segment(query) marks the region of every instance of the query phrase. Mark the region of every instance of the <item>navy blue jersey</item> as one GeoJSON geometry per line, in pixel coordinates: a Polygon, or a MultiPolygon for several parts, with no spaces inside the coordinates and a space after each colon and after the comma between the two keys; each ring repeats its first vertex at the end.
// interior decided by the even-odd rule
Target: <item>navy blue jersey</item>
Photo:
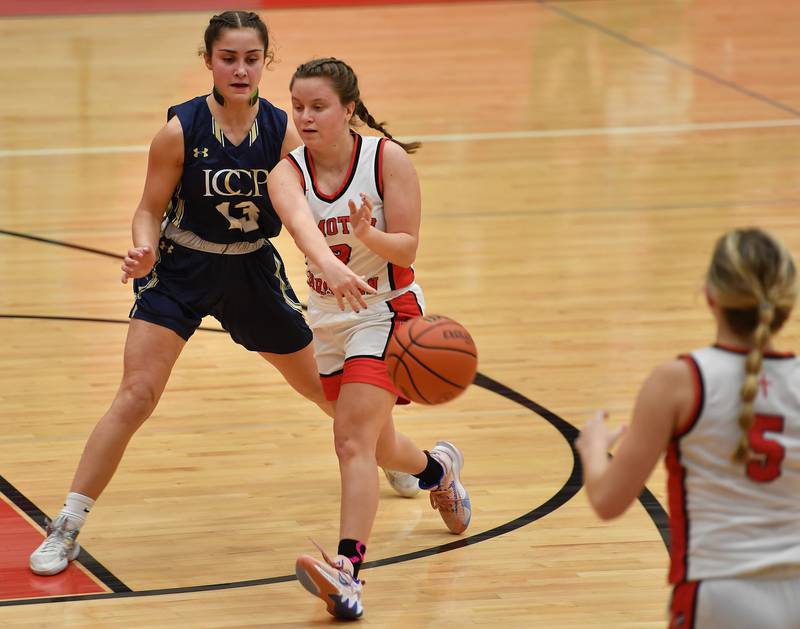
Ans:
{"type": "Polygon", "coordinates": [[[267,194],[267,175],[278,162],[287,124],[287,114],[264,99],[259,97],[259,109],[249,134],[238,146],[230,143],[213,117],[204,95],[168,108],[168,120],[177,115],[183,129],[184,143],[184,159],[183,174],[167,209],[167,218],[180,228],[193,232],[205,240],[225,244],[244,241],[250,242],[279,235],[281,224],[267,194]]]}

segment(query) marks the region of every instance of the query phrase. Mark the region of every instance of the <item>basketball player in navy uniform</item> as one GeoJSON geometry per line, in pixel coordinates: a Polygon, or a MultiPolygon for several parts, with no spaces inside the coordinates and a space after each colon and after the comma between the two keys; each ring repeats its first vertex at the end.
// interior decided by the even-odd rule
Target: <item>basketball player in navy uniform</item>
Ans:
{"type": "Polygon", "coordinates": [[[359,575],[378,505],[377,466],[409,473],[419,480],[419,486],[430,491],[431,503],[452,533],[460,534],[468,527],[472,513],[468,494],[459,479],[464,455],[451,443],[440,441],[429,452],[421,450],[393,427],[392,410],[399,397],[382,359],[395,325],[421,314],[425,303],[411,266],[416,256],[421,209],[420,190],[416,172],[406,152],[418,146],[393,141],[390,134],[371,116],[360,98],[357,79],[349,65],[332,57],[302,63],[293,76],[291,84],[293,119],[305,145],[292,151],[270,174],[269,191],[277,212],[306,257],[309,294],[308,318],[314,333],[315,354],[327,398],[335,401],[334,438],[341,476],[340,536],[337,555],[330,557],[324,551],[322,560],[305,555],[298,558],[295,571],[302,586],[326,602],[328,613],[341,618],[359,618],[363,612],[359,575]],[[337,290],[328,283],[326,269],[332,258],[340,259],[375,290],[363,298],[368,308],[341,310],[337,290]],[[350,127],[355,118],[381,133],[381,137],[359,135],[350,127]]]}
{"type": "MultiPolygon", "coordinates": [[[[214,92],[169,108],[168,121],[152,141],[143,194],[132,223],[133,246],[124,259],[122,281],[134,280],[135,297],[125,349],[123,379],[113,402],[88,439],[62,511],[48,527],[48,537],[30,556],[30,569],[39,575],[59,574],[80,553],[76,537],[91,508],[112,477],[133,434],[154,410],[181,350],[207,314],[217,318],[236,343],[260,354],[281,372],[289,384],[332,416],[332,405],[324,397],[311,347],[312,336],[279,256],[267,239],[276,236],[282,227],[267,194],[267,177],[279,160],[300,143],[296,130],[287,123],[287,114],[256,94],[265,64],[271,60],[267,27],[255,13],[228,11],[212,18],[206,30],[204,59],[213,76],[214,92]]],[[[336,298],[355,310],[366,305],[363,296],[374,290],[345,265],[333,257],[322,261],[327,285],[336,298]]]]}
{"type": "Polygon", "coordinates": [[[584,479],[589,501],[600,517],[607,519],[620,515],[636,499],[660,455],[666,452],[671,536],[671,582],[670,629],[800,629],[800,363],[793,354],[776,352],[771,338],[784,325],[795,303],[797,288],[795,264],[788,250],[769,234],[757,229],[735,229],[722,236],[716,244],[706,278],[706,299],[717,324],[715,343],[657,367],[641,387],[630,427],[611,461],[606,453],[623,431],[607,429],[602,411],[587,423],[576,444],[584,466],[584,479]]]}

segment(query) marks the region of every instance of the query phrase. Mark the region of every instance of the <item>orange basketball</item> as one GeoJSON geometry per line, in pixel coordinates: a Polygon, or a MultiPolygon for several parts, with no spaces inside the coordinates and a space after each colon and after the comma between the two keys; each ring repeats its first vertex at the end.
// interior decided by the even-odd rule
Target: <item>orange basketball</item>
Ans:
{"type": "Polygon", "coordinates": [[[441,404],[458,396],[473,382],[477,369],[477,349],[469,332],[459,323],[447,317],[439,315],[427,315],[408,320],[395,331],[388,344],[385,359],[390,377],[402,396],[412,401],[425,404],[441,404]]]}

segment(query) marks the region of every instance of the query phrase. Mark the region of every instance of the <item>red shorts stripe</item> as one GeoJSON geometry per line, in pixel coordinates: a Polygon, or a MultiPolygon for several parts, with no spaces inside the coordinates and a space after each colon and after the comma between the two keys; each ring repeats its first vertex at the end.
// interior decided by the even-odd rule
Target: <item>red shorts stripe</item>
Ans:
{"type": "Polygon", "coordinates": [[[687,581],[677,584],[673,589],[670,607],[670,620],[669,629],[693,629],[695,622],[698,592],[701,581],[687,581]]]}
{"type": "Polygon", "coordinates": [[[390,286],[394,289],[400,289],[409,285],[414,282],[415,276],[413,268],[397,266],[390,263],[388,266],[390,286]]]}
{"type": "Polygon", "coordinates": [[[401,398],[400,394],[391,381],[384,361],[378,358],[370,357],[356,357],[345,361],[343,371],[335,374],[321,376],[321,380],[326,399],[332,401],[338,400],[341,386],[348,383],[366,383],[389,391],[398,397],[397,404],[409,404],[408,400],[401,398]]]}
{"type": "Polygon", "coordinates": [[[422,316],[423,313],[415,293],[411,289],[397,297],[388,301],[387,303],[389,307],[396,315],[395,322],[402,322],[415,317],[422,316]]]}
{"type": "MultiPolygon", "coordinates": [[[[357,355],[344,359],[343,368],[333,373],[320,375],[321,381],[326,399],[333,402],[338,399],[341,386],[347,383],[356,382],[370,384],[387,390],[398,396],[397,404],[409,404],[408,400],[402,398],[390,379],[386,365],[382,358],[389,340],[387,336],[383,346],[381,356],[375,355],[357,355]]],[[[423,314],[417,295],[412,289],[384,303],[392,314],[390,334],[394,333],[396,327],[404,322],[423,314]]]]}

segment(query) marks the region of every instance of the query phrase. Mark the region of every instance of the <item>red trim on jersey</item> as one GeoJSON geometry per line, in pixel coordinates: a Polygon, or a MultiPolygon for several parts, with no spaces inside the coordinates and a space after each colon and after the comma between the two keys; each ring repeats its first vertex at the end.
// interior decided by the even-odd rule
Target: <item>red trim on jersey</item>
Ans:
{"type": "Polygon", "coordinates": [[[328,195],[320,191],[317,182],[314,164],[311,152],[305,147],[305,154],[312,183],[315,194],[323,201],[332,202],[338,199],[351,182],[355,173],[355,168],[361,145],[362,139],[360,135],[351,131],[354,141],[349,165],[347,171],[337,191],[333,195],[328,195]]]}
{"type": "Polygon", "coordinates": [[[680,460],[680,440],[692,430],[697,423],[702,413],[705,394],[701,371],[693,356],[689,354],[684,354],[677,357],[689,364],[692,375],[694,387],[694,402],[689,420],[683,426],[677,427],[666,452],[665,463],[667,470],[667,478],[669,513],[671,536],[669,582],[675,584],[685,580],[688,572],[689,521],[686,504],[687,498],[685,483],[686,471],[680,460]]]}
{"type": "MultiPolygon", "coordinates": [[[[718,343],[715,343],[712,347],[733,353],[745,355],[749,353],[750,349],[742,347],[718,343]]],[[[763,353],[764,358],[794,358],[795,354],[792,352],[786,352],[768,351],[763,353]]]]}
{"type": "Polygon", "coordinates": [[[694,400],[692,409],[688,422],[676,427],[673,436],[680,437],[690,432],[697,422],[702,412],[704,401],[704,386],[700,369],[693,356],[689,354],[683,354],[677,357],[684,361],[690,366],[694,387],[694,400]]]}
{"type": "Polygon", "coordinates": [[[341,386],[348,383],[366,383],[389,391],[398,397],[397,404],[408,404],[409,401],[401,397],[399,392],[393,384],[390,378],[384,361],[380,357],[364,356],[350,358],[345,361],[343,371],[326,376],[321,376],[321,380],[326,399],[332,401],[338,400],[341,386]]]}
{"type": "Polygon", "coordinates": [[[686,511],[685,469],[680,462],[680,438],[673,438],[668,446],[665,458],[665,463],[667,471],[667,479],[669,514],[671,537],[669,583],[676,584],[685,580],[688,570],[688,519],[686,511]]]}
{"type": "Polygon", "coordinates": [[[414,268],[398,266],[391,263],[387,263],[388,280],[392,290],[403,288],[410,285],[415,280],[414,268]]]}
{"type": "Polygon", "coordinates": [[[403,321],[414,317],[421,316],[424,314],[420,305],[417,299],[417,294],[410,290],[386,302],[392,312],[397,313],[397,318],[403,321]]]}
{"type": "Polygon", "coordinates": [[[677,584],[673,589],[670,605],[670,620],[669,629],[693,629],[695,625],[696,611],[700,581],[689,581],[677,584]]]}
{"type": "Polygon", "coordinates": [[[384,147],[387,141],[386,137],[379,140],[379,141],[376,153],[376,163],[375,170],[376,168],[375,177],[376,185],[379,197],[383,200],[383,175],[382,171],[383,161],[383,155],[384,147]]]}
{"type": "Polygon", "coordinates": [[[294,168],[298,174],[303,191],[307,193],[306,181],[302,170],[295,158],[291,154],[287,154],[285,157],[294,168]]]}

